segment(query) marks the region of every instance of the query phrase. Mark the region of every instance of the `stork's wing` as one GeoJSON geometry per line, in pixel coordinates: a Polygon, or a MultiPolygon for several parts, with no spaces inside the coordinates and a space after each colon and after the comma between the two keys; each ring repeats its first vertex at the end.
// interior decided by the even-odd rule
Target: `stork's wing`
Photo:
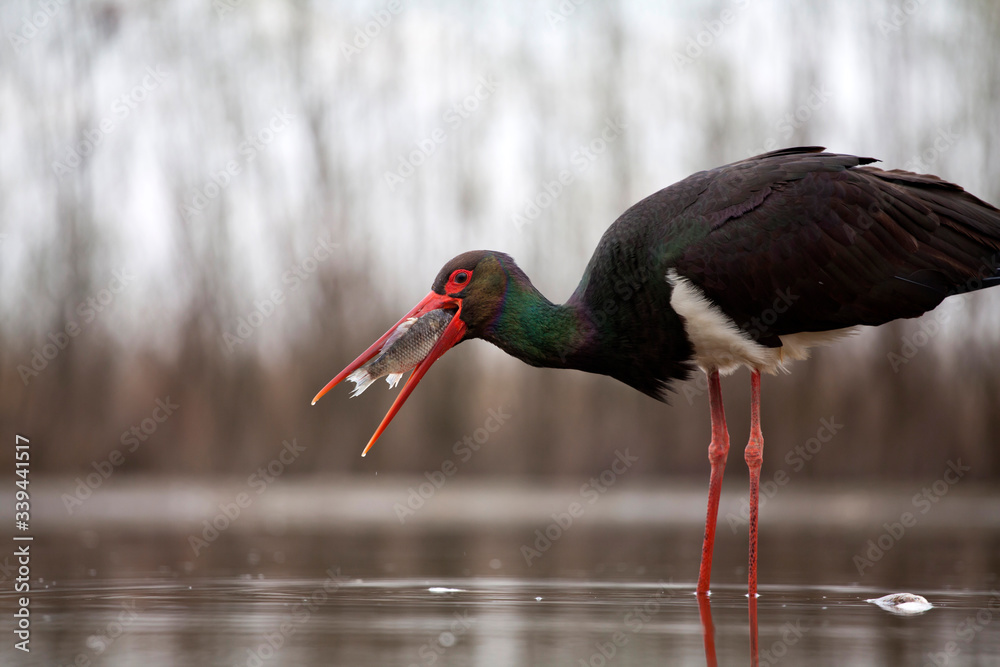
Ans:
{"type": "MultiPolygon", "coordinates": [[[[692,203],[661,226],[664,236],[659,246],[669,265],[699,288],[744,330],[764,331],[759,342],[778,346],[777,336],[797,332],[830,330],[857,325],[878,325],[898,318],[915,317],[937,306],[945,297],[1000,283],[1000,211],[952,184],[933,176],[861,166],[875,160],[820,152],[819,147],[779,151],[698,175],[705,187],[692,203]]],[[[642,203],[654,206],[658,193],[642,203]]]]}

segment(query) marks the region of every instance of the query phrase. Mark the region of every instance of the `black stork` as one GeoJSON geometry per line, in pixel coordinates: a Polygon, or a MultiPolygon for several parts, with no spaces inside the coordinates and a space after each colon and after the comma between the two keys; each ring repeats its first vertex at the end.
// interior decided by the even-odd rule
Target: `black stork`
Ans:
{"type": "MultiPolygon", "coordinates": [[[[674,382],[687,380],[697,368],[707,374],[712,427],[708,456],[711,470],[706,524],[697,593],[708,594],[720,491],[729,445],[719,377],[746,365],[751,373],[751,434],[744,454],[750,473],[750,515],[749,596],[757,597],[757,513],[763,441],[760,425],[760,375],[784,370],[789,361],[807,358],[810,347],[831,343],[861,326],[876,326],[900,318],[914,318],[938,306],[946,297],[1000,284],[1000,210],[938,177],[872,167],[873,158],[827,153],[819,146],[775,151],[693,175],[650,196],[625,211],[604,234],[574,294],[561,306],[546,300],[509,255],[492,251],[468,251],[447,262],[434,280],[431,292],[397,324],[435,308],[455,313],[429,355],[418,364],[364,451],[371,447],[433,362],[451,347],[468,338],[482,338],[532,366],[576,369],[610,376],[662,402],[674,382]]],[[[395,326],[318,392],[313,403],[377,353],[395,326]]]]}

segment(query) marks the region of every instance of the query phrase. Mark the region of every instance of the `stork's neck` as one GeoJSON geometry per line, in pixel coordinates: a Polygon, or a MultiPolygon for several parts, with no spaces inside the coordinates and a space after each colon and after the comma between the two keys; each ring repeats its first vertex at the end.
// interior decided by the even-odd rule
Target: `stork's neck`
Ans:
{"type": "Polygon", "coordinates": [[[630,266],[625,262],[613,263],[609,266],[589,266],[578,288],[565,304],[555,305],[540,293],[512,260],[502,263],[506,281],[494,300],[468,305],[480,311],[468,315],[470,323],[486,320],[490,323],[476,335],[495,344],[509,354],[535,366],[569,368],[611,376],[661,401],[668,384],[675,379],[686,379],[691,370],[692,347],[680,318],[670,306],[670,285],[666,280],[650,280],[651,273],[632,275],[619,269],[630,266]]]}
{"type": "Polygon", "coordinates": [[[578,358],[593,338],[593,333],[582,308],[572,300],[564,305],[554,304],[547,299],[522,275],[510,277],[505,297],[493,325],[484,337],[508,353],[533,366],[564,368],[579,368],[578,358]]]}

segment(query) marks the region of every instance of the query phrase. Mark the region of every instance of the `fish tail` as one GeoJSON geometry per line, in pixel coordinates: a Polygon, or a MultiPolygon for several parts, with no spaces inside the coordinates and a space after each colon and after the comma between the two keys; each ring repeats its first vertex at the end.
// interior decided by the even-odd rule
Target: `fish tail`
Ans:
{"type": "Polygon", "coordinates": [[[350,375],[348,376],[347,380],[355,383],[355,387],[351,393],[351,397],[355,397],[361,394],[370,386],[374,383],[377,378],[372,376],[368,371],[362,368],[355,371],[350,375]]]}

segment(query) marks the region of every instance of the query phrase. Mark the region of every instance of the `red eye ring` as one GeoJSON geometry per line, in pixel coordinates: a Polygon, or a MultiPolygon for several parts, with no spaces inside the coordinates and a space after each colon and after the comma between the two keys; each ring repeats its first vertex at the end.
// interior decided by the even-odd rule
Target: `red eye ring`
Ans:
{"type": "Polygon", "coordinates": [[[462,291],[467,286],[471,279],[472,275],[472,271],[467,269],[457,269],[451,273],[445,287],[445,293],[451,294],[462,291]]]}

